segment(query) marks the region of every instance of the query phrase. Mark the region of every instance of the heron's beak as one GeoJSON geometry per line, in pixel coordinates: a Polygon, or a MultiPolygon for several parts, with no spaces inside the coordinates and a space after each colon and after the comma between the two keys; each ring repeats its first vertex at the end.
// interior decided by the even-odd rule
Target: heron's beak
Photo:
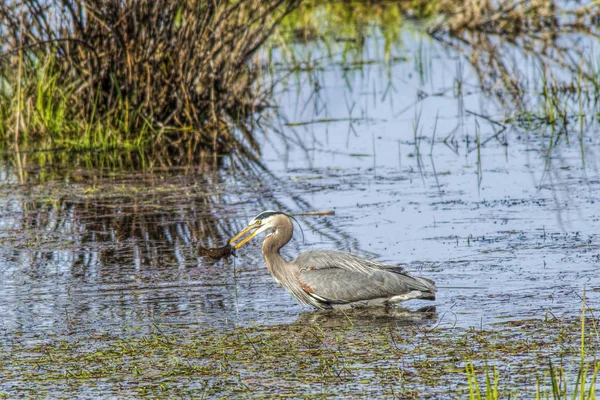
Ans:
{"type": "Polygon", "coordinates": [[[231,239],[227,242],[232,246],[233,249],[237,250],[249,241],[261,231],[257,230],[261,226],[247,226],[241,231],[231,239]],[[256,230],[244,238],[238,243],[234,245],[234,242],[238,240],[252,230],[256,230]]]}

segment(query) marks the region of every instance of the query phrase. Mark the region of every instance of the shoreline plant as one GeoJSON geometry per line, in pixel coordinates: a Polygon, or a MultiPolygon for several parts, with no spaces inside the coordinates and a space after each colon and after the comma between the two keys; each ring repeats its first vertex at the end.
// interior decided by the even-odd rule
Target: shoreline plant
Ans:
{"type": "Polygon", "coordinates": [[[258,111],[268,106],[269,89],[256,85],[260,67],[254,62],[255,52],[269,37],[282,18],[296,6],[298,0],[268,0],[257,2],[216,0],[170,1],[165,0],[87,1],[68,0],[62,1],[17,0],[0,3],[0,136],[0,140],[23,146],[33,143],[42,148],[92,149],[103,148],[180,145],[221,154],[235,150],[254,156],[259,152],[252,131],[256,128],[258,111]]]}

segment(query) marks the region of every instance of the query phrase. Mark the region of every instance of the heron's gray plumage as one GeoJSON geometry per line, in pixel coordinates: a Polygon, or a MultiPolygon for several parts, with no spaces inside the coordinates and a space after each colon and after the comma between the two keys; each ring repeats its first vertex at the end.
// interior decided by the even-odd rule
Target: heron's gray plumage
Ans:
{"type": "MultiPolygon", "coordinates": [[[[375,305],[385,305],[411,299],[435,299],[436,288],[433,281],[425,278],[411,276],[402,267],[381,263],[351,254],[325,250],[311,251],[300,254],[295,261],[289,262],[282,258],[278,251],[292,238],[293,226],[288,216],[280,212],[266,211],[254,218],[243,232],[252,229],[256,229],[252,236],[264,231],[273,230],[263,240],[262,253],[267,267],[274,278],[302,303],[311,305],[321,309],[346,308],[375,305]]],[[[239,244],[240,248],[247,240],[239,244]]]]}
{"type": "Polygon", "coordinates": [[[391,270],[400,274],[405,273],[405,269],[399,266],[389,265],[372,260],[360,257],[354,254],[325,250],[313,250],[300,254],[294,263],[306,266],[312,266],[318,269],[337,267],[350,271],[366,274],[378,270],[391,270]]]}
{"type": "MultiPolygon", "coordinates": [[[[433,285],[421,278],[412,277],[401,267],[389,265],[366,259],[350,254],[331,251],[311,251],[300,255],[293,263],[301,267],[297,280],[303,285],[313,290],[311,294],[327,300],[333,304],[344,304],[375,299],[389,299],[400,294],[405,294],[414,291],[422,292],[424,295],[432,291],[433,285]]],[[[429,294],[430,298],[434,294],[429,294]]]]}

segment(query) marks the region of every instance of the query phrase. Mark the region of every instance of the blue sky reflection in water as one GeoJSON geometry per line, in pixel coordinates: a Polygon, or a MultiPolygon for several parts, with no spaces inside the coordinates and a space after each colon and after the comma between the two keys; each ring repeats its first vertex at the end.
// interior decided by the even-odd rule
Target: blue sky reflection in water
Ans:
{"type": "MultiPolygon", "coordinates": [[[[437,309],[447,323],[469,326],[494,323],[500,318],[543,316],[547,313],[573,312],[580,307],[583,288],[597,307],[600,263],[600,222],[597,106],[592,102],[584,106],[563,98],[569,114],[568,134],[534,119],[544,110],[540,74],[544,64],[516,49],[507,55],[525,89],[521,104],[527,104],[526,110],[506,101],[507,94],[500,90],[484,93],[472,66],[461,56],[427,36],[412,32],[403,35],[403,45],[392,54],[390,65],[364,63],[358,68],[339,68],[344,62],[334,55],[334,66],[328,65],[293,76],[289,82],[300,82],[299,88],[283,90],[280,98],[294,134],[286,136],[303,144],[304,148],[274,144],[275,151],[265,150],[267,165],[279,175],[306,184],[304,198],[316,209],[336,209],[335,223],[357,240],[358,250],[393,263],[408,263],[410,269],[434,278],[441,288],[437,309]],[[583,112],[583,123],[575,116],[583,112]]],[[[359,59],[370,60],[383,48],[383,39],[371,36],[359,59]]],[[[559,66],[552,71],[558,85],[566,85],[574,78],[559,66]]],[[[600,53],[596,41],[580,40],[580,49],[591,55],[600,53]]],[[[339,244],[323,242],[306,246],[339,248],[339,244]]],[[[311,57],[319,61],[319,52],[313,47],[311,57]]]]}
{"type": "MultiPolygon", "coordinates": [[[[391,64],[375,62],[344,69],[338,56],[320,61],[322,68],[293,75],[278,86],[284,136],[271,131],[262,141],[263,161],[275,177],[243,181],[234,172],[208,175],[200,171],[163,171],[111,175],[88,172],[92,179],[70,172],[70,178],[39,185],[20,185],[13,165],[4,164],[0,228],[4,243],[0,253],[0,341],[7,343],[17,333],[26,338],[42,338],[49,334],[84,335],[99,331],[152,330],[156,324],[172,330],[259,324],[293,323],[309,313],[271,279],[262,262],[258,241],[239,252],[239,258],[215,262],[196,256],[195,242],[217,247],[263,209],[281,208],[290,211],[335,210],[335,217],[301,217],[306,240],[298,232],[283,253],[289,257],[312,248],[347,250],[392,263],[404,263],[409,270],[434,279],[441,288],[436,303],[440,325],[485,326],[506,318],[542,317],[549,312],[558,315],[579,309],[585,285],[592,307],[597,306],[600,220],[597,122],[587,117],[585,129],[571,133],[568,145],[564,134],[550,151],[551,126],[514,121],[520,109],[499,102],[493,92],[484,94],[470,64],[450,48],[412,30],[403,35],[403,45],[394,50],[391,64]],[[478,115],[488,116],[506,125],[506,130],[478,115]]],[[[526,109],[540,111],[539,68],[515,51],[515,70],[528,79],[526,109]]],[[[380,60],[381,39],[376,35],[368,38],[362,55],[369,60],[380,60]]],[[[431,303],[406,303],[411,310],[431,303]]],[[[597,114],[598,109],[587,109],[588,116],[597,114]]]]}

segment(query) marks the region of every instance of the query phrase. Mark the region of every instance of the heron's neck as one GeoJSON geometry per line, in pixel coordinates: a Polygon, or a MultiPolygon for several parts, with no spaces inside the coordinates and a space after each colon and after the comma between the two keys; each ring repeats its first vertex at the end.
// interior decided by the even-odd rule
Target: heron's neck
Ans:
{"type": "Polygon", "coordinates": [[[264,239],[262,246],[262,254],[266,265],[270,272],[276,279],[280,280],[285,269],[289,264],[279,253],[280,249],[284,246],[291,240],[293,232],[293,227],[290,221],[289,225],[287,224],[279,226],[270,234],[264,239]]]}

